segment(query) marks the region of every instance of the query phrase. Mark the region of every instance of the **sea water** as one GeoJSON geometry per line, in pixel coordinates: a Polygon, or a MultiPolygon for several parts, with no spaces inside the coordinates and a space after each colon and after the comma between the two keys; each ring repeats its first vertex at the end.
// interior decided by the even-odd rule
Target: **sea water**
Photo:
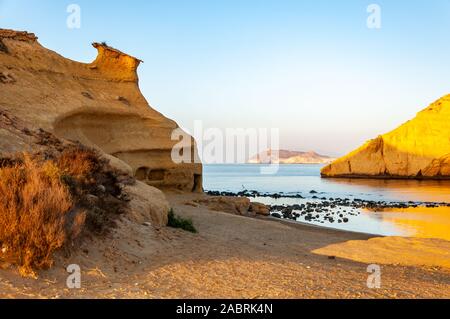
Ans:
{"type": "MultiPolygon", "coordinates": [[[[267,175],[262,173],[262,165],[242,164],[244,165],[204,165],[204,188],[208,191],[223,191],[238,192],[244,190],[253,190],[263,193],[278,193],[282,195],[280,199],[264,198],[251,199],[271,205],[291,205],[320,200],[313,197],[326,198],[343,198],[393,202],[427,202],[450,203],[450,181],[385,180],[379,179],[323,179],[320,175],[321,165],[280,165],[275,174],[267,175]],[[283,197],[283,195],[301,195],[305,199],[289,198],[283,197]]],[[[385,211],[372,212],[361,210],[359,215],[351,218],[348,223],[319,225],[337,229],[389,236],[412,236],[428,238],[437,238],[450,240],[450,207],[429,208],[420,207],[415,209],[389,209],[385,211]]],[[[299,220],[299,221],[318,225],[318,221],[299,220]]]]}

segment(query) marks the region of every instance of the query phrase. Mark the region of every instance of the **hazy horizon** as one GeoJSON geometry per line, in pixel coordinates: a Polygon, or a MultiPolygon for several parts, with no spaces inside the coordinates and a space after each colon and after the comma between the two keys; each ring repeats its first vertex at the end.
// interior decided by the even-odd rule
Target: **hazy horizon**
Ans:
{"type": "Polygon", "coordinates": [[[90,42],[103,41],[144,61],[139,70],[141,91],[153,107],[189,130],[196,120],[202,120],[205,127],[231,128],[281,128],[281,149],[300,151],[312,150],[323,155],[336,156],[345,154],[369,139],[393,129],[410,119],[418,112],[442,96],[449,93],[448,78],[450,64],[448,60],[450,21],[450,0],[437,0],[432,2],[390,1],[366,1],[356,0],[339,3],[335,1],[228,1],[224,2],[200,1],[136,1],[126,7],[104,1],[88,1],[0,0],[0,27],[35,32],[42,45],[71,59],[90,63],[97,55],[90,42]],[[68,5],[74,3],[81,7],[81,29],[69,29],[66,24],[68,5]],[[368,29],[366,22],[368,17],[367,6],[376,2],[381,8],[381,29],[368,29]]]}

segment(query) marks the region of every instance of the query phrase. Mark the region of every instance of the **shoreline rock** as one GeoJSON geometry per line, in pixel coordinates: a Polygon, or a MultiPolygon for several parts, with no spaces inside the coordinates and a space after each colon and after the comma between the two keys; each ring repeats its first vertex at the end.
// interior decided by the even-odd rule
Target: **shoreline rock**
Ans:
{"type": "MultiPolygon", "coordinates": [[[[247,198],[250,202],[250,198],[269,198],[276,199],[285,198],[306,200],[306,202],[292,205],[278,205],[264,206],[268,207],[269,214],[262,214],[262,215],[298,221],[302,219],[307,222],[316,222],[322,224],[349,223],[353,217],[360,215],[362,210],[377,211],[381,211],[389,209],[403,209],[423,207],[429,208],[450,207],[450,203],[442,202],[418,202],[410,201],[406,202],[396,201],[381,201],[365,200],[357,198],[352,199],[348,198],[331,198],[312,196],[310,201],[299,194],[292,195],[288,195],[277,193],[261,193],[257,191],[250,191],[246,190],[237,193],[229,192],[209,191],[205,193],[210,196],[225,196],[228,198],[247,198]]],[[[256,207],[263,204],[255,203],[250,203],[256,207]]],[[[319,194],[315,191],[311,191],[310,194],[319,194]]]]}

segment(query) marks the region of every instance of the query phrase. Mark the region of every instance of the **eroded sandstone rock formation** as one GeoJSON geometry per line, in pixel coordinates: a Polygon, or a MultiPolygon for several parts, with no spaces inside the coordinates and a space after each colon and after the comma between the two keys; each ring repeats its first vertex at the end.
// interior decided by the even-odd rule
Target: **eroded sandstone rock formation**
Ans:
{"type": "MultiPolygon", "coordinates": [[[[0,108],[0,166],[8,161],[10,155],[14,156],[17,152],[27,152],[35,154],[59,154],[73,147],[74,143],[58,138],[52,134],[41,129],[33,130],[29,128],[32,126],[6,111],[0,108]]],[[[147,223],[158,227],[167,225],[168,220],[169,204],[166,199],[165,195],[161,190],[138,181],[134,183],[129,183],[129,178],[126,174],[121,176],[122,181],[128,181],[122,185],[121,181],[117,186],[121,185],[122,191],[128,196],[130,206],[127,212],[128,219],[136,223],[141,224],[147,223]]]]}
{"type": "Polygon", "coordinates": [[[396,178],[439,179],[450,179],[450,94],[440,99],[418,114],[415,118],[389,133],[368,142],[360,148],[326,166],[322,171],[323,177],[363,177],[396,178]]]}
{"type": "MultiPolygon", "coordinates": [[[[41,46],[34,34],[0,29],[0,108],[8,111],[36,128],[40,128],[53,133],[58,137],[77,141],[100,150],[109,156],[113,164],[125,170],[129,170],[140,180],[152,186],[174,188],[186,191],[202,191],[202,165],[193,163],[175,164],[170,155],[177,142],[171,139],[172,131],[178,128],[177,124],[151,108],[139,90],[137,68],[142,61],[104,44],[94,43],[93,46],[99,51],[95,61],[89,64],[81,63],[69,60],[41,46]]],[[[179,152],[188,151],[196,157],[196,144],[179,152]]]]}

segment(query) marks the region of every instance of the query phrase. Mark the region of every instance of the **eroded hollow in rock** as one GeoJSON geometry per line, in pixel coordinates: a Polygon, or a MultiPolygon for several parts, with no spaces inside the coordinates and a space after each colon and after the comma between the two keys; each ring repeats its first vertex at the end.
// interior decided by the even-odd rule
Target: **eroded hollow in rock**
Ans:
{"type": "Polygon", "coordinates": [[[147,176],[148,180],[153,182],[154,181],[164,181],[165,179],[166,171],[164,170],[159,169],[157,170],[150,170],[147,176]]]}
{"type": "Polygon", "coordinates": [[[145,181],[147,179],[148,171],[151,170],[147,167],[141,167],[137,169],[135,175],[136,179],[138,179],[140,181],[145,181]]]}
{"type": "Polygon", "coordinates": [[[192,191],[195,192],[203,192],[203,178],[201,174],[194,174],[194,185],[192,191]]]}
{"type": "Polygon", "coordinates": [[[157,119],[141,117],[137,114],[122,114],[84,111],[61,118],[55,123],[54,128],[56,134],[67,139],[79,141],[88,146],[97,148],[119,159],[129,165],[133,170],[135,178],[155,187],[166,188],[174,188],[189,191],[201,189],[202,182],[202,164],[189,163],[177,164],[172,160],[172,147],[176,144],[171,139],[171,133],[176,126],[162,122],[157,119]]]}

